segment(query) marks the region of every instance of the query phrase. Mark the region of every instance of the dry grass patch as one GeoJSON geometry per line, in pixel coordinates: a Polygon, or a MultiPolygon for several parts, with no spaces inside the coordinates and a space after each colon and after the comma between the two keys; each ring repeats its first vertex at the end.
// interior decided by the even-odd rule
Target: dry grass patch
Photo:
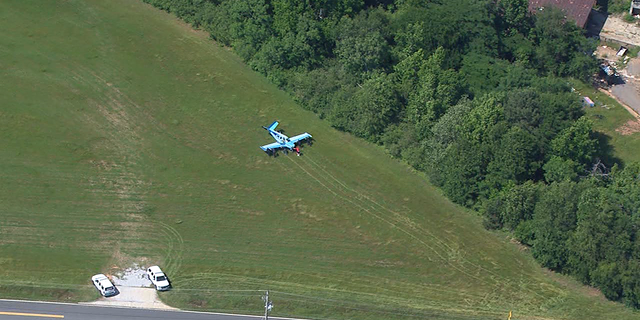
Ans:
{"type": "Polygon", "coordinates": [[[625,136],[634,134],[635,133],[640,132],[640,120],[629,120],[624,124],[616,129],[615,131],[625,136]]]}

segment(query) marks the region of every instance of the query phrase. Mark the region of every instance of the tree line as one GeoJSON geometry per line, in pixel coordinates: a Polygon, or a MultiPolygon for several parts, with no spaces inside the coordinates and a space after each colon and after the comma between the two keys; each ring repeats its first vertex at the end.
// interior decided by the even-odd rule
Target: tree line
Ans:
{"type": "Polygon", "coordinates": [[[607,298],[640,308],[640,243],[638,229],[640,218],[640,164],[629,164],[623,168],[601,161],[612,158],[607,153],[608,147],[593,129],[591,121],[585,116],[578,96],[572,92],[567,77],[589,81],[597,68],[597,62],[591,54],[597,45],[559,11],[547,9],[533,16],[527,10],[527,0],[179,0],[144,0],[210,33],[212,39],[231,48],[254,69],[288,92],[304,107],[314,112],[335,127],[384,146],[390,155],[402,159],[427,175],[454,202],[474,209],[484,216],[485,228],[510,230],[515,238],[529,246],[534,257],[545,267],[577,277],[582,282],[599,288],[607,298]]]}

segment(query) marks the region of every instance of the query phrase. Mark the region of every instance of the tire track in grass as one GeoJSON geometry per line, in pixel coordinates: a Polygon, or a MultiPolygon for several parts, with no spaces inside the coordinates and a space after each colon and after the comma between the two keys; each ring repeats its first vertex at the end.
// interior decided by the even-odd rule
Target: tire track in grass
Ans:
{"type": "MultiPolygon", "coordinates": [[[[203,280],[214,279],[218,282],[229,283],[235,285],[241,283],[246,286],[250,285],[262,288],[290,288],[297,291],[303,290],[307,292],[313,292],[319,290],[349,297],[353,297],[358,296],[366,302],[359,302],[342,299],[338,300],[348,304],[366,305],[377,309],[381,304],[393,302],[397,307],[411,305],[418,305],[436,310],[452,310],[453,307],[460,312],[479,312],[494,314],[502,314],[493,310],[496,309],[480,306],[471,306],[461,303],[447,303],[448,308],[442,308],[442,305],[434,304],[433,301],[427,301],[417,298],[409,299],[396,296],[389,296],[372,293],[334,288],[319,287],[300,283],[271,280],[246,276],[224,273],[209,272],[211,273],[193,273],[194,281],[202,282],[203,280]]],[[[197,289],[175,289],[179,292],[251,292],[255,291],[260,292],[264,290],[243,289],[235,290],[197,289]]],[[[280,289],[269,291],[307,298],[306,302],[310,302],[310,300],[320,300],[324,299],[316,296],[304,295],[282,291],[280,289]]],[[[414,310],[419,310],[419,308],[410,308],[414,310]]],[[[180,284],[186,283],[181,281],[180,284]]]]}
{"type": "MultiPolygon", "coordinates": [[[[200,272],[190,274],[183,277],[179,281],[175,281],[176,284],[185,285],[196,282],[202,284],[206,282],[207,288],[218,282],[225,282],[221,280],[221,273],[211,272],[200,272]]],[[[485,295],[471,293],[454,289],[451,289],[447,286],[435,284],[415,285],[416,288],[422,289],[421,292],[424,292],[424,287],[429,287],[438,292],[438,294],[447,293],[451,293],[468,298],[483,299],[485,295]]],[[[380,283],[380,279],[374,279],[366,285],[359,284],[359,287],[369,288],[373,292],[382,290],[385,294],[375,293],[370,294],[383,297],[398,297],[399,293],[394,290],[381,287],[374,283],[380,283]]],[[[312,278],[326,283],[336,278],[329,276],[322,276],[318,274],[308,274],[297,272],[298,274],[303,275],[307,278],[312,278]]],[[[242,285],[252,285],[256,287],[266,287],[265,282],[257,278],[251,278],[252,282],[243,282],[242,285]]],[[[239,286],[238,281],[230,280],[226,282],[233,286],[239,286]]],[[[325,287],[307,285],[307,287],[312,287],[318,290],[324,290],[325,287]]],[[[400,286],[405,287],[405,285],[411,286],[411,283],[402,282],[400,286]]],[[[190,290],[197,291],[206,289],[180,289],[183,290],[190,290]]],[[[243,277],[241,276],[227,274],[231,277],[243,277]]],[[[352,289],[351,293],[356,292],[361,293],[364,291],[353,291],[352,289]]],[[[349,273],[343,273],[352,277],[353,275],[349,273]]],[[[237,291],[235,290],[220,290],[223,291],[237,291]]],[[[398,298],[404,300],[407,298],[398,298]]],[[[290,284],[293,282],[285,282],[290,284]]],[[[424,298],[429,297],[425,295],[424,298]]],[[[249,279],[245,277],[243,279],[249,279]]]]}
{"type": "Polygon", "coordinates": [[[173,263],[175,247],[174,239],[169,231],[164,228],[160,229],[163,235],[164,244],[163,248],[164,252],[163,264],[166,270],[170,270],[170,267],[173,263]]]}
{"type": "MultiPolygon", "coordinates": [[[[201,284],[206,283],[211,285],[222,281],[223,274],[212,272],[206,272],[202,273],[196,273],[182,276],[179,280],[174,281],[177,286],[188,286],[191,284],[201,284]]],[[[296,163],[300,169],[315,180],[321,186],[331,192],[335,196],[348,202],[357,207],[359,206],[361,210],[368,210],[358,204],[348,200],[338,194],[339,190],[330,189],[334,185],[330,183],[324,183],[310,172],[296,163]]],[[[476,301],[486,298],[486,295],[473,294],[466,291],[453,289],[445,290],[437,285],[433,285],[440,292],[449,292],[461,297],[460,301],[468,301],[469,298],[476,301]]],[[[251,282],[243,281],[245,282],[238,281],[238,276],[232,276],[235,280],[227,281],[233,286],[238,286],[240,282],[244,285],[252,285],[262,287],[266,283],[264,279],[251,278],[251,282]]],[[[394,292],[390,292],[391,295],[372,294],[383,300],[394,294],[394,292]]],[[[309,288],[313,288],[313,290],[333,290],[328,288],[313,286],[306,286],[309,288]]],[[[467,302],[458,306],[468,309],[474,307],[467,302]]],[[[279,160],[278,164],[285,170],[290,172],[292,170],[286,167],[279,160]]],[[[409,299],[402,298],[398,300],[406,303],[409,299]]],[[[193,291],[198,291],[203,289],[187,289],[193,291]]],[[[280,282],[283,284],[293,284],[290,282],[280,282]]],[[[417,288],[421,288],[425,286],[417,286],[417,288]]],[[[358,290],[353,293],[361,293],[358,290]]],[[[248,279],[246,276],[242,279],[248,279]]]]}
{"type": "MultiPolygon", "coordinates": [[[[323,183],[317,178],[295,161],[288,158],[291,161],[302,170],[328,190],[333,194],[343,200],[355,206],[361,210],[368,213],[378,219],[390,225],[395,228],[404,233],[413,239],[416,240],[425,246],[437,255],[441,260],[446,261],[447,259],[442,256],[439,252],[429,245],[423,241],[407,231],[400,227],[396,224],[384,218],[380,215],[374,213],[370,210],[366,208],[362,205],[352,200],[346,196],[338,195],[336,191],[333,190],[323,183]]],[[[378,212],[380,210],[375,210],[378,212]]]]}
{"type": "Polygon", "coordinates": [[[141,235],[145,229],[153,225],[147,221],[144,214],[148,185],[141,172],[142,153],[145,146],[142,138],[138,111],[139,107],[117,88],[92,70],[80,65],[66,68],[71,80],[70,87],[78,89],[86,94],[88,104],[92,111],[81,114],[82,122],[91,127],[93,131],[106,138],[100,144],[92,145],[98,154],[103,154],[105,159],[95,159],[95,168],[97,175],[89,178],[91,191],[103,198],[107,195],[114,196],[106,201],[119,219],[113,222],[120,225],[122,229],[122,238],[115,240],[111,264],[115,268],[124,269],[132,263],[139,263],[138,259],[143,257],[132,257],[125,253],[128,249],[141,249],[141,235]]]}
{"type": "MultiPolygon", "coordinates": [[[[367,195],[352,188],[348,187],[345,183],[338,179],[319,164],[311,158],[307,156],[308,160],[314,165],[324,172],[324,174],[329,177],[337,183],[343,188],[359,196],[354,198],[359,200],[364,199],[373,204],[369,206],[375,211],[374,205],[375,206],[392,214],[399,219],[395,221],[405,221],[408,227],[415,229],[427,235],[433,239],[439,244],[445,247],[447,251],[454,252],[457,250],[448,245],[446,241],[441,239],[429,230],[416,223],[409,218],[396,211],[389,208],[377,202],[367,195]]],[[[461,259],[473,267],[481,270],[498,278],[504,278],[499,274],[492,271],[472,262],[467,259],[463,258],[461,259]]],[[[412,210],[407,208],[410,213],[412,210]]]]}
{"type": "MultiPolygon", "coordinates": [[[[339,182],[323,181],[319,178],[323,175],[311,172],[315,171],[311,168],[306,168],[297,163],[296,164],[301,170],[311,177],[323,188],[327,190],[335,196],[344,200],[364,211],[373,210],[380,213],[381,208],[376,209],[376,207],[366,202],[366,195],[354,200],[364,202],[364,204],[359,204],[356,202],[347,200],[342,194],[347,197],[352,197],[347,194],[349,193],[343,190],[349,187],[344,184],[341,188],[335,185],[339,182]]],[[[177,286],[188,286],[194,283],[214,283],[221,280],[218,273],[208,272],[210,273],[203,273],[191,274],[182,276],[174,282],[177,286]]],[[[487,297],[485,296],[475,295],[463,290],[457,290],[455,289],[446,291],[434,284],[426,287],[436,287],[441,292],[450,292],[465,298],[465,304],[461,306],[468,308],[473,307],[474,302],[469,303],[467,298],[477,301],[487,297]]],[[[265,282],[261,279],[255,279],[251,283],[262,286],[265,282]]],[[[284,166],[279,160],[278,164],[284,169],[291,172],[291,168],[284,166]]],[[[181,289],[175,291],[199,291],[203,289],[181,289]]],[[[238,281],[229,281],[230,284],[234,286],[238,285],[238,281]]],[[[312,286],[316,290],[325,290],[324,287],[312,286]]],[[[421,288],[426,286],[415,286],[421,288]]],[[[406,301],[406,299],[401,299],[401,301],[406,301]]],[[[291,162],[293,160],[288,157],[291,162]]],[[[357,290],[355,293],[359,293],[357,290]]],[[[384,295],[380,297],[386,297],[384,295]]]]}
{"type": "Polygon", "coordinates": [[[393,215],[393,219],[399,223],[403,223],[410,228],[428,235],[436,241],[436,245],[443,247],[443,251],[448,252],[455,252],[456,250],[448,245],[447,243],[439,238],[429,231],[420,227],[420,225],[416,223],[406,216],[396,211],[390,209],[378,203],[365,194],[347,186],[345,183],[338,179],[317,163],[314,160],[307,156],[306,158],[314,165],[323,171],[326,179],[329,180],[326,176],[330,177],[334,182],[330,182],[335,186],[349,192],[356,194],[356,196],[351,198],[355,200],[361,201],[363,205],[367,205],[370,209],[382,213],[380,210],[387,211],[393,215]]]}
{"type": "Polygon", "coordinates": [[[459,314],[463,314],[466,319],[480,314],[497,316],[498,315],[503,315],[502,312],[484,309],[465,308],[461,307],[455,308],[450,307],[444,308],[438,305],[429,305],[422,308],[412,308],[412,312],[404,312],[392,311],[400,309],[397,307],[381,308],[379,304],[374,304],[374,302],[358,302],[346,300],[340,300],[328,298],[322,298],[285,292],[274,290],[270,290],[270,292],[286,296],[290,296],[303,298],[307,300],[293,299],[286,299],[290,301],[308,302],[313,299],[314,303],[330,306],[342,304],[342,307],[355,310],[364,310],[387,314],[404,315],[412,317],[431,317],[436,316],[440,319],[445,319],[451,317],[455,319],[459,319],[457,316],[445,315],[426,314],[427,311],[447,312],[451,312],[459,314]]]}
{"type": "Polygon", "coordinates": [[[484,282],[483,278],[474,275],[456,266],[448,261],[440,252],[412,233],[399,226],[399,225],[385,218],[379,214],[377,214],[357,203],[353,201],[345,196],[339,195],[333,190],[325,185],[317,178],[295,161],[288,157],[286,158],[288,159],[315,180],[337,197],[351,204],[372,216],[396,229],[424,246],[430,250],[443,261],[448,264],[453,268],[471,278],[484,282]]]}
{"type": "Polygon", "coordinates": [[[176,229],[165,223],[159,222],[163,229],[163,231],[169,237],[170,245],[169,244],[170,249],[165,262],[165,266],[167,273],[176,275],[180,269],[182,265],[184,249],[184,240],[180,234],[176,229]]]}
{"type": "MultiPolygon", "coordinates": [[[[407,226],[428,236],[435,240],[438,245],[442,246],[444,251],[449,252],[455,252],[458,250],[448,245],[447,242],[441,239],[430,231],[422,227],[417,223],[411,220],[409,217],[378,203],[365,194],[349,187],[343,182],[330,173],[323,167],[309,157],[305,157],[314,165],[320,169],[329,177],[340,185],[344,189],[357,195],[355,199],[371,203],[369,206],[372,210],[378,211],[383,210],[392,214],[397,222],[404,222],[407,226]]],[[[462,258],[475,267],[495,276],[499,275],[493,272],[462,258]]],[[[408,209],[410,213],[412,211],[408,209]]]]}
{"type": "MultiPolygon", "coordinates": [[[[386,220],[359,205],[355,204],[355,201],[365,201],[365,199],[379,207],[377,210],[373,205],[369,205],[370,209],[384,215],[381,211],[382,209],[391,213],[397,217],[402,215],[372,200],[367,196],[349,187],[319,165],[315,163],[324,173],[317,176],[322,176],[327,180],[333,179],[336,182],[326,181],[336,188],[346,190],[356,194],[358,197],[351,197],[354,201],[347,200],[358,207],[391,225],[420,243],[424,245],[437,255],[438,257],[450,266],[467,276],[487,284],[493,287],[492,292],[503,291],[504,288],[511,285],[512,281],[500,275],[478,265],[460,256],[463,261],[477,269],[484,271],[492,275],[489,279],[483,278],[479,278],[471,274],[471,271],[462,263],[458,263],[459,267],[448,259],[444,258],[436,249],[428,245],[417,236],[393,223],[386,220]],[[340,184],[340,188],[335,184],[340,184]]],[[[432,233],[419,227],[412,221],[407,222],[406,219],[396,219],[395,220],[398,224],[402,224],[417,231],[424,231],[423,233],[437,241],[442,250],[449,251],[441,247],[452,248],[432,233]]],[[[527,287],[519,287],[520,289],[535,295],[544,300],[546,298],[536,291],[527,287]]],[[[526,298],[518,297],[514,297],[512,293],[506,292],[502,295],[507,295],[513,300],[526,300],[526,298]]],[[[303,169],[295,160],[289,159],[297,165],[306,173],[311,176],[308,170],[303,169]]],[[[345,199],[334,191],[333,193],[339,197],[345,199]]],[[[486,301],[487,297],[485,295],[481,300],[486,301]]],[[[330,189],[323,183],[324,188],[330,189]]],[[[318,180],[314,175],[313,179],[318,180]]],[[[346,198],[350,196],[345,194],[346,198]]]]}

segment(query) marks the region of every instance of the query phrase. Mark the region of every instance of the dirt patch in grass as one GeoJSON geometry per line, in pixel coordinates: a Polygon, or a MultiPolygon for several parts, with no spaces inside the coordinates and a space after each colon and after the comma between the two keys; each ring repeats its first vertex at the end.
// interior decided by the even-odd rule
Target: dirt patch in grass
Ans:
{"type": "Polygon", "coordinates": [[[630,135],[635,133],[640,132],[640,120],[630,120],[615,130],[622,135],[630,135]]]}
{"type": "Polygon", "coordinates": [[[130,266],[136,266],[145,265],[149,259],[145,257],[134,257],[130,255],[123,252],[122,251],[119,245],[116,244],[113,253],[112,257],[108,265],[108,270],[105,274],[112,275],[120,275],[125,274],[127,270],[131,269],[130,266]]]}
{"type": "Polygon", "coordinates": [[[509,237],[509,242],[517,246],[518,250],[521,251],[528,251],[529,249],[529,247],[523,244],[515,238],[509,237]]]}
{"type": "Polygon", "coordinates": [[[112,277],[113,281],[116,286],[137,287],[149,287],[152,285],[151,281],[147,278],[146,274],[145,267],[134,263],[132,266],[124,270],[115,273],[112,277]]]}
{"type": "Polygon", "coordinates": [[[605,59],[611,61],[615,61],[617,58],[616,53],[617,55],[617,50],[611,47],[607,46],[598,46],[596,50],[596,54],[598,58],[605,59]]]}
{"type": "Polygon", "coordinates": [[[582,293],[587,296],[599,298],[606,302],[606,298],[603,295],[600,290],[594,287],[583,285],[567,277],[548,269],[544,269],[544,273],[552,279],[558,283],[565,287],[582,293]]]}

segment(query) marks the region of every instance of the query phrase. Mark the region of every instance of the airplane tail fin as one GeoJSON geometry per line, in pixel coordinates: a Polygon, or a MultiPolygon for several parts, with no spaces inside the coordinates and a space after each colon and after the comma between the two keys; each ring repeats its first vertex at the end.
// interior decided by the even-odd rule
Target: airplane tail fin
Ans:
{"type": "Polygon", "coordinates": [[[268,126],[270,127],[262,127],[268,130],[275,130],[275,129],[278,125],[279,124],[278,121],[274,121],[271,125],[268,126]]]}

